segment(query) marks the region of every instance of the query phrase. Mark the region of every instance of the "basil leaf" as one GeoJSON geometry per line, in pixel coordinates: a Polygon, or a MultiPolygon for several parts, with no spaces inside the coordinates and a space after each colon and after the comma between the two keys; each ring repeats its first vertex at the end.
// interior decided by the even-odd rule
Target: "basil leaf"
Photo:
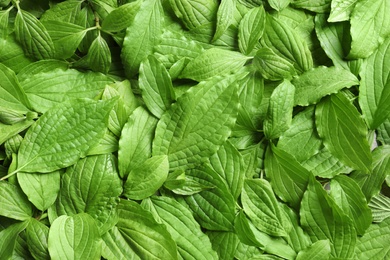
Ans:
{"type": "Polygon", "coordinates": [[[87,58],[87,60],[89,64],[89,66],[93,71],[100,72],[107,74],[110,68],[111,64],[111,54],[110,49],[107,43],[101,35],[99,35],[92,43],[88,51],[87,58]]]}
{"type": "Polygon", "coordinates": [[[233,0],[222,0],[218,8],[216,30],[212,40],[213,42],[220,38],[225,32],[232,23],[234,12],[236,8],[236,2],[233,0]]]}
{"type": "Polygon", "coordinates": [[[139,10],[142,3],[142,1],[136,1],[122,5],[115,9],[106,16],[102,23],[102,30],[112,32],[118,32],[130,26],[133,22],[136,15],[139,10]]]}
{"type": "Polygon", "coordinates": [[[34,218],[31,218],[28,225],[26,229],[26,233],[27,241],[28,248],[35,260],[36,259],[50,259],[50,256],[48,250],[48,243],[49,227],[48,227],[34,218]]]}
{"type": "Polygon", "coordinates": [[[28,200],[26,196],[21,189],[17,186],[8,182],[4,181],[0,181],[0,205],[2,205],[0,209],[0,215],[10,218],[23,221],[23,220],[27,220],[31,218],[33,213],[33,209],[32,205],[28,200]]]}
{"type": "Polygon", "coordinates": [[[254,8],[247,12],[244,16],[240,22],[238,30],[238,44],[240,51],[246,55],[250,54],[256,45],[263,34],[265,27],[266,18],[265,13],[263,6],[258,7],[254,8]]]}

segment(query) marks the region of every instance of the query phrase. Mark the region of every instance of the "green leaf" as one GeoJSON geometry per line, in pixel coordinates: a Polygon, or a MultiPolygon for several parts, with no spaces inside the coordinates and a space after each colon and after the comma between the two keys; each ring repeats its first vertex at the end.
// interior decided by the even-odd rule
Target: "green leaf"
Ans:
{"type": "Polygon", "coordinates": [[[371,225],[372,219],[371,211],[368,206],[364,195],[357,183],[352,179],[344,175],[334,177],[330,183],[330,195],[334,200],[337,205],[343,210],[346,215],[350,216],[353,221],[356,231],[358,235],[363,235],[366,229],[371,225]]]}
{"type": "Polygon", "coordinates": [[[171,104],[175,99],[175,94],[170,76],[168,72],[161,62],[158,61],[154,56],[150,55],[145,61],[141,63],[140,69],[139,82],[139,86],[142,91],[142,96],[144,100],[146,105],[151,113],[158,118],[161,118],[162,114],[168,109],[171,104]]]}
{"type": "Polygon", "coordinates": [[[304,250],[299,252],[297,256],[296,260],[317,259],[322,260],[326,260],[330,258],[331,249],[329,240],[318,240],[310,246],[304,250]]]}
{"type": "Polygon", "coordinates": [[[371,129],[375,129],[377,128],[390,117],[390,93],[388,89],[390,82],[389,76],[390,74],[390,64],[389,60],[390,56],[390,40],[386,40],[375,53],[368,58],[362,68],[361,74],[361,85],[359,89],[360,94],[359,97],[359,101],[363,114],[365,120],[371,129]]]}
{"type": "Polygon", "coordinates": [[[331,4],[331,0],[293,0],[292,3],[293,7],[306,9],[310,11],[318,13],[322,13],[329,12],[330,10],[331,4]]]}
{"type": "Polygon", "coordinates": [[[133,22],[136,15],[139,10],[142,3],[142,1],[136,1],[122,5],[115,9],[106,16],[102,23],[102,30],[112,32],[118,32],[130,26],[133,22]]]}
{"type": "MultiPolygon", "coordinates": [[[[11,9],[8,9],[4,11],[0,11],[0,39],[6,39],[8,35],[9,19],[9,14],[11,9]]],[[[0,46],[2,47],[1,43],[0,41],[0,46]]]]}
{"type": "Polygon", "coordinates": [[[324,96],[339,92],[342,88],[348,88],[354,85],[359,85],[359,80],[352,73],[347,70],[335,67],[327,67],[321,66],[305,72],[301,75],[293,79],[292,84],[296,87],[294,105],[306,106],[308,105],[317,103],[324,96]]]}
{"type": "Polygon", "coordinates": [[[118,197],[122,192],[121,181],[116,170],[114,160],[111,154],[90,156],[80,160],[73,166],[68,168],[64,175],[62,176],[60,192],[54,208],[58,216],[63,215],[71,216],[83,212],[87,213],[96,220],[100,234],[103,234],[115,225],[117,221],[116,207],[118,203],[118,197]]]}
{"type": "Polygon", "coordinates": [[[204,161],[210,156],[216,152],[220,145],[222,145],[231,133],[231,128],[234,124],[238,109],[238,100],[235,82],[242,75],[238,74],[223,78],[217,77],[209,81],[203,82],[192,88],[178,98],[176,103],[171,106],[162,117],[157,126],[155,137],[153,141],[153,155],[169,155],[170,170],[191,168],[204,161]]]}
{"type": "Polygon", "coordinates": [[[244,16],[241,20],[239,24],[238,33],[238,44],[240,51],[246,55],[250,54],[256,45],[263,34],[265,27],[266,18],[264,9],[262,5],[261,6],[250,9],[244,16]]]}
{"type": "Polygon", "coordinates": [[[195,220],[192,214],[187,208],[176,201],[168,197],[160,197],[154,196],[142,203],[150,201],[149,202],[155,211],[158,217],[165,225],[168,231],[177,245],[179,255],[184,259],[202,259],[206,260],[211,259],[217,259],[217,255],[213,250],[209,239],[201,230],[200,226],[195,220]]]}
{"type": "Polygon", "coordinates": [[[222,0],[218,8],[216,30],[212,40],[213,42],[220,38],[225,32],[228,28],[233,22],[234,10],[235,12],[236,6],[236,2],[233,0],[222,0]]]}
{"type": "Polygon", "coordinates": [[[33,120],[25,120],[21,121],[11,125],[0,123],[0,144],[4,143],[6,141],[13,136],[23,131],[32,125],[35,121],[33,120]]]}
{"type": "Polygon", "coordinates": [[[89,66],[93,71],[100,72],[106,74],[107,74],[110,68],[111,64],[111,54],[110,49],[107,43],[101,35],[99,35],[92,43],[88,51],[87,57],[87,61],[89,65],[89,66]]]}
{"type": "Polygon", "coordinates": [[[193,60],[189,62],[180,75],[179,78],[187,78],[192,79],[198,81],[203,81],[208,79],[216,75],[220,75],[229,74],[236,72],[241,69],[249,58],[238,52],[220,49],[221,48],[212,48],[205,51],[193,60]]]}
{"type": "Polygon", "coordinates": [[[100,259],[101,253],[101,240],[98,228],[92,217],[84,213],[83,213],[72,216],[62,216],[56,219],[51,225],[48,238],[48,247],[51,258],[56,259],[100,259]]]}
{"type": "Polygon", "coordinates": [[[283,204],[283,209],[287,216],[289,221],[290,221],[292,227],[290,231],[286,240],[287,241],[289,246],[294,249],[295,252],[298,252],[302,250],[307,248],[310,244],[311,246],[311,241],[309,235],[304,231],[300,225],[299,220],[299,215],[292,209],[287,206],[288,205],[283,204]]]}
{"type": "Polygon", "coordinates": [[[293,64],[298,73],[301,73],[310,69],[313,67],[313,60],[309,49],[306,43],[300,35],[292,28],[280,20],[271,16],[267,16],[265,29],[264,34],[261,41],[263,46],[272,49],[275,53],[288,61],[293,64]]]}
{"type": "Polygon", "coordinates": [[[215,232],[208,232],[207,234],[212,244],[213,248],[218,254],[219,259],[234,259],[234,256],[237,248],[240,241],[238,237],[235,233],[231,232],[219,232],[213,231],[215,232]]]}
{"type": "Polygon", "coordinates": [[[58,193],[60,189],[60,174],[59,170],[54,172],[45,174],[37,173],[28,173],[18,172],[17,176],[19,184],[23,191],[28,197],[28,198],[39,210],[44,211],[50,207],[55,201],[57,197],[58,193]]]}
{"type": "Polygon", "coordinates": [[[35,58],[39,60],[42,59],[48,59],[54,57],[55,50],[54,49],[54,45],[51,38],[43,24],[34,16],[30,13],[19,9],[15,21],[15,34],[17,39],[21,44],[26,54],[35,58]]]}
{"type": "Polygon", "coordinates": [[[382,222],[385,219],[390,217],[390,198],[380,193],[373,197],[372,197],[369,203],[369,206],[372,212],[372,221],[378,223],[382,222]]]}
{"type": "Polygon", "coordinates": [[[8,35],[7,39],[0,39],[0,62],[4,64],[6,66],[13,70],[17,73],[18,72],[25,66],[26,66],[32,62],[34,61],[31,57],[27,57],[24,53],[24,49],[16,40],[15,34],[10,34],[12,35],[8,35]]]}
{"type": "Polygon", "coordinates": [[[119,231],[118,227],[114,226],[112,229],[105,233],[102,237],[103,242],[102,256],[107,259],[113,259],[117,260],[124,259],[139,260],[141,259],[134,251],[130,245],[132,243],[128,243],[119,231]]]}
{"type": "Polygon", "coordinates": [[[60,21],[72,23],[75,23],[80,12],[80,7],[81,9],[82,2],[75,0],[69,0],[67,1],[61,2],[56,4],[49,9],[45,11],[41,18],[41,21],[60,21]]]}
{"type": "Polygon", "coordinates": [[[365,58],[372,54],[375,50],[386,38],[390,33],[390,20],[388,19],[386,14],[390,12],[390,5],[387,1],[375,0],[361,0],[363,1],[358,1],[352,12],[350,21],[351,25],[351,34],[352,38],[351,49],[348,58],[365,58]]]}
{"type": "Polygon", "coordinates": [[[301,202],[302,197],[306,189],[311,173],[299,164],[295,158],[291,155],[278,148],[273,146],[272,148],[268,148],[264,159],[266,176],[268,177],[276,195],[284,201],[291,205],[293,208],[297,208],[301,202]]]}
{"type": "Polygon", "coordinates": [[[120,176],[123,177],[127,176],[132,169],[140,165],[152,155],[152,143],[157,122],[158,122],[144,107],[137,107],[132,114],[123,128],[119,142],[118,161],[118,165],[120,176]]]}
{"type": "Polygon", "coordinates": [[[329,96],[323,99],[316,107],[316,124],[319,135],[323,140],[326,148],[338,159],[351,168],[361,170],[365,172],[369,172],[371,168],[372,158],[370,150],[370,147],[366,138],[367,134],[367,129],[358,111],[343,93],[329,96]]]}
{"type": "Polygon", "coordinates": [[[331,256],[335,258],[352,258],[357,238],[357,235],[351,218],[344,214],[331,198],[329,196],[318,181],[311,177],[306,191],[303,197],[300,212],[301,224],[307,231],[313,242],[328,239],[331,241],[331,256]]]}
{"type": "Polygon", "coordinates": [[[348,1],[342,0],[335,0],[331,2],[331,11],[328,20],[330,22],[337,22],[346,21],[350,19],[351,14],[353,11],[357,2],[360,2],[357,0],[346,0],[348,1]]]}
{"type": "Polygon", "coordinates": [[[141,200],[146,198],[154,194],[163,184],[167,178],[169,169],[169,165],[168,158],[165,154],[161,156],[154,156],[148,159],[136,167],[133,168],[129,173],[126,181],[124,185],[124,191],[123,195],[130,199],[137,200],[141,200]]]}
{"type": "Polygon", "coordinates": [[[35,259],[50,259],[50,256],[48,250],[48,243],[49,227],[48,227],[34,218],[31,218],[27,227],[26,232],[27,242],[28,248],[31,254],[34,258],[35,259]]]}
{"type": "Polygon", "coordinates": [[[281,11],[289,5],[291,0],[268,0],[269,5],[275,10],[279,12],[281,11]]]}
{"type": "Polygon", "coordinates": [[[12,255],[13,255],[16,241],[20,233],[26,228],[29,223],[29,221],[24,221],[22,222],[13,224],[8,227],[0,232],[0,258],[3,259],[11,259],[12,255]]]}
{"type": "Polygon", "coordinates": [[[290,127],[292,119],[293,105],[294,99],[295,87],[290,82],[285,80],[274,89],[270,98],[267,116],[264,122],[264,132],[265,136],[269,139],[274,139],[278,138],[290,127]]]}
{"type": "Polygon", "coordinates": [[[114,104],[113,100],[104,102],[84,99],[80,99],[64,103],[45,113],[27,132],[19,150],[18,157],[18,167],[17,171],[30,172],[50,172],[73,165],[81,157],[85,156],[86,152],[99,142],[99,138],[103,137],[106,127],[109,113],[114,104]],[[54,148],[52,144],[56,144],[54,148]]]}
{"type": "Polygon", "coordinates": [[[23,221],[23,220],[27,220],[31,218],[33,214],[33,209],[32,205],[28,200],[26,196],[21,189],[17,186],[6,181],[0,181],[0,204],[1,206],[0,211],[0,215],[10,218],[23,221]]]}
{"type": "Polygon", "coordinates": [[[132,24],[127,28],[126,35],[123,42],[123,46],[121,56],[122,60],[127,76],[131,77],[137,74],[140,64],[148,55],[152,53],[154,46],[158,45],[162,31],[162,26],[163,12],[161,2],[156,0],[145,0],[141,5],[139,10],[136,15],[132,24]]]}
{"type": "Polygon", "coordinates": [[[386,119],[376,130],[377,134],[377,140],[379,140],[383,145],[388,144],[386,145],[390,145],[390,119],[386,119]]]}
{"type": "Polygon", "coordinates": [[[386,259],[390,257],[390,248],[389,244],[390,238],[390,218],[386,218],[382,223],[378,224],[372,224],[363,236],[357,240],[354,258],[359,259],[386,259]]]}

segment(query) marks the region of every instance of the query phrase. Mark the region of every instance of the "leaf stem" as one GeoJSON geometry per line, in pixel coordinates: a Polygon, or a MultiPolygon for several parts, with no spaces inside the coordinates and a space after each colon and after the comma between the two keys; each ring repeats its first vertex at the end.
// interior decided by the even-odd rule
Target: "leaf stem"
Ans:
{"type": "Polygon", "coordinates": [[[0,181],[2,181],[8,179],[10,177],[11,177],[17,173],[20,169],[18,169],[14,171],[1,178],[0,177],[0,181]]]}

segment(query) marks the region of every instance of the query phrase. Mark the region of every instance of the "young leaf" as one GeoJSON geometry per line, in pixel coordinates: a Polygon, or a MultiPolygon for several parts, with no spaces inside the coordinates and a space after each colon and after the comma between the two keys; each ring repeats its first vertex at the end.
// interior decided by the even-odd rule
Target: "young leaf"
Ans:
{"type": "Polygon", "coordinates": [[[125,37],[123,42],[123,46],[121,56],[122,60],[127,76],[131,77],[137,74],[141,62],[150,54],[152,54],[153,48],[157,45],[160,40],[160,36],[162,32],[162,26],[163,12],[161,2],[156,0],[146,0],[141,3],[140,9],[137,13],[132,24],[127,28],[125,37]]]}
{"type": "Polygon", "coordinates": [[[169,74],[165,67],[154,56],[150,55],[145,61],[141,63],[140,69],[139,82],[139,86],[142,91],[142,96],[144,100],[146,105],[151,113],[158,118],[161,118],[162,114],[168,109],[171,104],[175,99],[175,93],[173,88],[171,79],[169,74]]]}
{"type": "Polygon", "coordinates": [[[292,227],[284,212],[280,207],[269,182],[263,179],[254,179],[252,180],[245,180],[242,194],[241,195],[241,199],[244,211],[252,221],[255,226],[260,230],[272,236],[282,236],[286,237],[292,227]]]}
{"type": "Polygon", "coordinates": [[[232,23],[233,22],[233,18],[234,12],[236,8],[236,1],[232,0],[222,0],[218,8],[217,16],[217,20],[216,31],[213,37],[213,42],[220,38],[225,32],[232,23]]]}
{"type": "Polygon", "coordinates": [[[141,106],[134,110],[134,111],[123,128],[119,142],[118,161],[118,165],[120,176],[123,177],[127,176],[132,169],[140,165],[152,155],[152,143],[157,122],[158,122],[146,109],[141,106]]]}
{"type": "Polygon", "coordinates": [[[246,55],[250,54],[256,45],[263,34],[265,27],[266,17],[263,5],[250,9],[244,16],[240,22],[238,30],[238,45],[241,52],[246,55]]]}
{"type": "Polygon", "coordinates": [[[305,72],[301,75],[293,79],[292,83],[295,87],[295,96],[294,105],[306,106],[317,103],[322,97],[335,93],[339,91],[344,88],[348,88],[354,85],[359,85],[359,80],[352,73],[347,70],[335,67],[327,67],[321,66],[305,72]]]}
{"type": "Polygon", "coordinates": [[[54,45],[51,38],[46,29],[40,21],[34,16],[30,13],[23,10],[19,10],[16,17],[15,22],[15,33],[16,37],[23,47],[24,50],[28,56],[31,56],[37,59],[49,59],[54,57],[55,50],[54,45]]]}
{"type": "Polygon", "coordinates": [[[80,99],[64,103],[45,113],[29,130],[26,134],[19,150],[18,157],[18,167],[17,171],[30,172],[50,172],[73,165],[80,157],[84,157],[88,150],[97,144],[105,132],[109,113],[114,104],[114,100],[104,102],[84,99],[80,99]]]}
{"type": "Polygon", "coordinates": [[[10,183],[6,181],[0,181],[0,206],[1,204],[0,212],[0,216],[4,216],[10,218],[18,220],[27,220],[31,218],[33,213],[33,209],[32,205],[28,200],[26,196],[21,189],[17,186],[10,183]]]}
{"type": "Polygon", "coordinates": [[[182,72],[179,78],[187,78],[192,79],[198,81],[203,81],[208,79],[216,75],[220,75],[229,74],[235,72],[242,68],[246,62],[249,58],[238,52],[231,51],[218,48],[212,48],[205,51],[193,60],[189,62],[182,72]]]}
{"type": "Polygon", "coordinates": [[[390,39],[384,42],[375,53],[368,58],[362,68],[361,74],[361,85],[359,89],[359,101],[363,114],[365,120],[371,129],[377,129],[390,115],[390,92],[388,86],[390,83],[389,74],[390,76],[390,39]]]}
{"type": "Polygon", "coordinates": [[[103,31],[116,32],[118,32],[130,26],[133,22],[136,15],[139,10],[142,3],[142,1],[135,1],[120,6],[108,14],[103,21],[101,26],[103,31]]]}
{"type": "Polygon", "coordinates": [[[169,155],[170,170],[190,168],[203,161],[216,152],[220,145],[224,143],[230,133],[236,117],[238,109],[238,100],[235,82],[240,75],[235,75],[222,79],[218,77],[206,82],[203,82],[194,87],[178,98],[177,102],[170,107],[162,117],[157,126],[155,137],[153,141],[153,155],[169,155]]]}
{"type": "Polygon", "coordinates": [[[152,195],[162,186],[168,175],[169,167],[168,157],[165,155],[160,156],[154,156],[148,159],[136,167],[133,168],[129,173],[126,181],[124,185],[124,191],[123,195],[130,199],[137,200],[141,200],[146,198],[152,195]]]}
{"type": "Polygon", "coordinates": [[[28,248],[31,254],[34,258],[35,259],[50,259],[49,253],[48,250],[48,243],[49,227],[37,220],[33,218],[31,218],[28,225],[26,229],[26,237],[28,248]]]}
{"type": "Polygon", "coordinates": [[[366,138],[367,134],[367,129],[358,111],[343,93],[329,96],[323,99],[316,107],[316,124],[319,135],[323,140],[325,146],[333,155],[352,168],[361,170],[365,172],[369,172],[371,168],[372,156],[371,157],[370,147],[366,138]]]}
{"type": "Polygon", "coordinates": [[[12,255],[13,255],[16,242],[17,239],[20,233],[26,228],[29,223],[29,221],[24,221],[22,222],[16,223],[11,225],[7,228],[1,231],[0,234],[0,258],[3,259],[11,259],[12,255]]]}
{"type": "Polygon", "coordinates": [[[19,184],[23,191],[28,197],[28,198],[39,210],[44,211],[50,207],[55,201],[57,197],[58,193],[60,189],[60,174],[59,170],[54,172],[45,174],[37,173],[28,173],[18,172],[17,176],[19,184]]]}
{"type": "Polygon", "coordinates": [[[87,61],[89,65],[89,66],[93,71],[100,72],[106,74],[107,74],[110,68],[111,64],[111,54],[110,49],[107,43],[101,35],[99,35],[92,43],[88,51],[87,57],[87,61]]]}
{"type": "Polygon", "coordinates": [[[350,16],[354,9],[356,4],[357,4],[358,0],[335,0],[331,2],[331,11],[328,20],[330,22],[338,22],[345,21],[349,20],[350,16]]]}
{"type": "Polygon", "coordinates": [[[101,241],[98,229],[95,222],[92,217],[84,213],[83,213],[72,216],[62,216],[56,219],[51,225],[48,238],[48,248],[51,258],[56,259],[66,259],[70,257],[72,259],[100,259],[101,255],[101,241]]]}
{"type": "Polygon", "coordinates": [[[295,88],[290,82],[285,80],[279,85],[275,88],[270,98],[267,116],[264,122],[264,132],[265,136],[269,139],[274,139],[278,138],[291,126],[293,107],[295,88]]]}
{"type": "Polygon", "coordinates": [[[326,260],[330,258],[331,249],[329,240],[318,240],[310,246],[304,250],[299,252],[297,256],[296,260],[302,260],[311,259],[326,260]]]}

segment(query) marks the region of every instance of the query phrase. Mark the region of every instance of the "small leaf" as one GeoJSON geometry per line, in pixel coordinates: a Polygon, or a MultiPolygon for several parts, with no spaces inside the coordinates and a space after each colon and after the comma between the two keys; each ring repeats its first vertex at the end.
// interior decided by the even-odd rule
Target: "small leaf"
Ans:
{"type": "Polygon", "coordinates": [[[238,44],[240,51],[246,55],[250,54],[256,45],[263,34],[265,27],[266,18],[264,9],[262,5],[261,6],[250,9],[244,16],[241,20],[239,25],[238,32],[238,44]]]}
{"type": "Polygon", "coordinates": [[[133,22],[136,15],[139,10],[142,3],[142,1],[136,1],[122,5],[115,9],[106,16],[102,23],[102,30],[112,32],[118,32],[130,26],[133,22]]]}
{"type": "Polygon", "coordinates": [[[110,49],[107,43],[104,39],[104,38],[99,35],[92,43],[88,51],[87,57],[87,61],[89,65],[89,66],[93,71],[100,72],[106,74],[107,74],[110,68],[111,64],[111,54],[110,49]]]}
{"type": "Polygon", "coordinates": [[[5,181],[0,181],[0,216],[4,216],[10,218],[23,221],[23,220],[27,220],[31,218],[33,214],[33,209],[32,205],[28,200],[26,196],[21,189],[17,186],[5,181]]]}

